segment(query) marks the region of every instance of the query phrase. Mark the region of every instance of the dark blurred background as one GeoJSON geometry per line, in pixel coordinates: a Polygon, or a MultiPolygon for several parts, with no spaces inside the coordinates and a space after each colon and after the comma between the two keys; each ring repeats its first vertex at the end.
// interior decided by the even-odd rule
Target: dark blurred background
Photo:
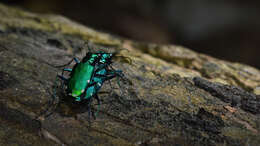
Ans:
{"type": "Polygon", "coordinates": [[[212,55],[212,56],[227,60],[245,63],[260,68],[260,21],[259,17],[260,11],[260,0],[254,0],[246,1],[244,0],[2,0],[3,3],[20,7],[30,11],[42,13],[54,13],[66,16],[72,19],[96,29],[140,41],[160,43],[168,43],[182,45],[190,48],[196,51],[212,55]]]}

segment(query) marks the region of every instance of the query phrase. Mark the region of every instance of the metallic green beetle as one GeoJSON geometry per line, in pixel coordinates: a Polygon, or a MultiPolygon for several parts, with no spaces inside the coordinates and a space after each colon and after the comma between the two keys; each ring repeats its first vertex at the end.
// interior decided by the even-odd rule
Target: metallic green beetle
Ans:
{"type": "MultiPolygon", "coordinates": [[[[121,70],[117,70],[113,69],[111,65],[112,63],[112,59],[114,55],[113,53],[107,53],[103,52],[93,53],[88,52],[81,62],[76,58],[72,58],[74,59],[67,64],[69,64],[74,60],[76,63],[73,68],[74,69],[64,68],[62,74],[63,75],[57,75],[57,77],[61,79],[63,82],[63,86],[65,85],[66,94],[74,98],[74,101],[79,102],[87,100],[88,100],[90,103],[93,96],[97,101],[99,106],[100,104],[100,100],[97,94],[100,89],[105,81],[109,80],[115,77],[123,77],[124,75],[121,70]],[[67,79],[64,75],[64,71],[70,72],[69,76],[67,79]]],[[[89,113],[91,113],[90,108],[89,109],[89,113]]]]}

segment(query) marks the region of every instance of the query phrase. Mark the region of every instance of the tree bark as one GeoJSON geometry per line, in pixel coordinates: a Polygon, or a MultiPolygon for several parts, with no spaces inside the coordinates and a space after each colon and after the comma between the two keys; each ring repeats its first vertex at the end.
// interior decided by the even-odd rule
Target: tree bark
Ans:
{"type": "MultiPolygon", "coordinates": [[[[114,145],[259,145],[260,120],[260,96],[260,71],[250,66],[224,61],[202,54],[197,53],[180,46],[143,43],[128,40],[97,31],[57,15],[43,15],[30,13],[18,9],[0,5],[0,129],[0,145],[11,145],[15,144],[22,145],[114,145]],[[126,57],[117,57],[113,65],[117,69],[123,70],[128,82],[121,82],[119,87],[116,79],[112,81],[112,89],[107,81],[99,93],[102,102],[99,115],[88,123],[88,113],[67,101],[60,102],[55,109],[52,105],[53,96],[56,95],[62,101],[63,96],[58,91],[54,94],[54,84],[57,73],[61,73],[61,69],[53,66],[65,64],[75,56],[82,59],[88,50],[84,42],[91,42],[91,51],[103,50],[107,52],[119,52],[118,56],[126,57]],[[37,116],[50,107],[56,110],[49,117],[37,116]]],[[[92,105],[92,110],[98,111],[95,101],[92,105]]]]}

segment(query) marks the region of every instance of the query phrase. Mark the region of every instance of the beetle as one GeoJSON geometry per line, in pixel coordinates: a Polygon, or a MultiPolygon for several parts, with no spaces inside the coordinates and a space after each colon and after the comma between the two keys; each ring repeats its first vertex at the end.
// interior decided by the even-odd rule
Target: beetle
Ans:
{"type": "MultiPolygon", "coordinates": [[[[100,105],[100,100],[98,96],[98,93],[102,86],[104,82],[112,79],[116,77],[119,77],[124,78],[124,73],[120,70],[116,70],[111,66],[112,62],[112,58],[114,57],[116,53],[112,53],[100,52],[95,53],[88,52],[86,55],[81,61],[74,57],[70,62],[63,66],[65,66],[70,65],[74,60],[76,63],[71,70],[71,68],[64,68],[61,75],[57,75],[56,79],[57,78],[62,80],[62,85],[66,93],[69,97],[73,98],[73,101],[78,103],[88,101],[88,105],[89,119],[91,114],[95,119],[95,116],[90,107],[93,98],[97,99],[98,105],[99,107],[100,105]],[[65,77],[63,72],[69,72],[69,77],[65,77]]],[[[56,94],[56,91],[53,93],[56,94]]],[[[56,97],[55,94],[54,97],[56,97]]]]}

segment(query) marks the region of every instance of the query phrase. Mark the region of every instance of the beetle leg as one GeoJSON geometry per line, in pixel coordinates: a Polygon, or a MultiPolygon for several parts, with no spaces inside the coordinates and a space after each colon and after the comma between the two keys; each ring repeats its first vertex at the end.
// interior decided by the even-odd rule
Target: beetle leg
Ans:
{"type": "Polygon", "coordinates": [[[57,75],[60,79],[64,81],[68,81],[68,79],[61,75],[57,75]]]}
{"type": "Polygon", "coordinates": [[[95,118],[97,116],[100,109],[100,107],[101,103],[99,98],[97,94],[93,97],[97,100],[98,104],[98,108],[96,113],[95,114],[95,118]]]}
{"type": "Polygon", "coordinates": [[[54,66],[54,67],[59,68],[64,67],[70,65],[73,61],[74,60],[77,64],[81,62],[75,57],[72,59],[67,63],[63,65],[54,66]]]}
{"type": "Polygon", "coordinates": [[[112,71],[107,71],[107,73],[105,75],[101,74],[95,74],[95,77],[99,77],[104,78],[105,82],[107,80],[109,80],[117,76],[117,74],[116,74],[112,71]]]}
{"type": "Polygon", "coordinates": [[[97,100],[99,106],[101,104],[101,102],[97,94],[93,97],[97,100]]]}
{"type": "Polygon", "coordinates": [[[120,70],[115,70],[111,65],[107,65],[110,67],[110,71],[111,70],[118,76],[122,78],[124,78],[124,75],[122,71],[120,70]]]}
{"type": "Polygon", "coordinates": [[[117,76],[115,75],[108,75],[104,78],[105,81],[108,80],[112,79],[117,76]]]}
{"type": "Polygon", "coordinates": [[[62,76],[63,76],[65,71],[71,72],[73,70],[69,68],[64,68],[62,72],[62,76]]]}
{"type": "Polygon", "coordinates": [[[69,68],[64,68],[63,71],[66,71],[71,72],[73,70],[69,68]]]}
{"type": "MultiPolygon", "coordinates": [[[[111,90],[116,89],[112,87],[112,84],[110,80],[108,80],[110,87],[111,88],[110,93],[113,93],[111,92],[113,91],[111,90]]],[[[110,95],[111,95],[112,94],[110,94],[110,95]]]]}
{"type": "Polygon", "coordinates": [[[75,56],[73,59],[76,63],[80,63],[80,62],[75,56]]]}
{"type": "MultiPolygon", "coordinates": [[[[90,119],[91,119],[91,107],[90,107],[90,103],[88,103],[87,107],[88,106],[87,108],[88,108],[88,120],[90,122],[90,119]]],[[[90,102],[90,101],[89,101],[90,102]]]]}
{"type": "Polygon", "coordinates": [[[91,117],[92,116],[95,120],[95,115],[94,114],[91,110],[92,97],[91,99],[90,97],[87,107],[88,105],[87,109],[88,107],[88,119],[90,123],[91,117]]]}
{"type": "MultiPolygon", "coordinates": [[[[106,75],[102,75],[96,74],[96,76],[103,77],[105,82],[106,81],[109,80],[107,81],[111,82],[109,81],[115,77],[117,77],[117,84],[118,84],[121,95],[123,95],[123,92],[121,88],[120,82],[118,76],[118,74],[113,71],[108,72],[106,75]]],[[[119,74],[121,72],[120,70],[119,74]]]]}
{"type": "Polygon", "coordinates": [[[67,81],[69,80],[62,75],[57,75],[57,77],[61,79],[63,81],[61,87],[62,85],[62,89],[64,89],[64,81],[66,85],[67,81]]]}
{"type": "Polygon", "coordinates": [[[108,80],[109,80],[115,77],[120,76],[120,77],[122,76],[118,74],[122,72],[120,71],[113,72],[115,71],[110,71],[105,74],[107,75],[96,74],[95,76],[99,77],[103,77],[105,81],[108,80]]]}
{"type": "Polygon", "coordinates": [[[106,81],[107,80],[109,80],[115,77],[116,77],[118,86],[120,91],[121,95],[123,95],[123,93],[120,83],[118,76],[119,77],[123,79],[124,79],[124,75],[121,70],[115,70],[112,68],[111,67],[112,71],[109,71],[107,74],[111,76],[107,77],[106,81]]]}

